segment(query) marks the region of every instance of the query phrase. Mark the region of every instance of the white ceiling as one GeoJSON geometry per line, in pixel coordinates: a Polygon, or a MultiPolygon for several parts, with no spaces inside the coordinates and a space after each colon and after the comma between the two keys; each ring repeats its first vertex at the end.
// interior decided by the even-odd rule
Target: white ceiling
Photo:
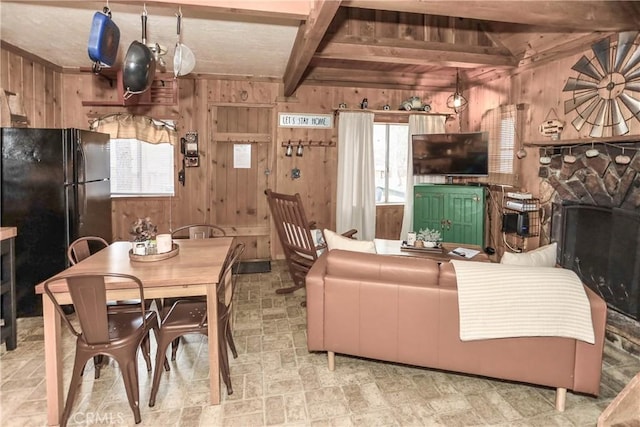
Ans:
{"type": "MultiPolygon", "coordinates": [[[[257,17],[244,14],[226,14],[200,8],[182,6],[182,43],[192,50],[196,58],[194,73],[264,77],[282,79],[300,23],[294,19],[257,17]]],[[[3,41],[35,55],[63,68],[91,67],[92,63],[86,51],[94,12],[102,10],[107,2],[77,1],[57,1],[37,2],[0,0],[0,36],[3,41]]],[[[160,4],[148,2],[146,8],[148,14],[147,43],[158,43],[168,49],[165,58],[167,72],[173,72],[173,58],[177,37],[177,20],[178,6],[174,4],[160,4]]],[[[125,4],[111,1],[109,5],[113,19],[120,31],[120,42],[116,66],[121,65],[131,41],[142,39],[141,15],[145,6],[144,2],[129,2],[125,4]]]]}
{"type": "Polygon", "coordinates": [[[147,43],[158,43],[166,47],[165,68],[156,71],[172,73],[178,9],[183,8],[182,42],[194,52],[196,59],[194,74],[225,77],[266,78],[284,82],[284,96],[291,96],[301,83],[437,91],[449,91],[455,88],[458,68],[463,82],[469,87],[487,82],[498,73],[509,74],[522,65],[546,62],[585,50],[595,42],[621,31],[638,31],[639,1],[581,0],[498,0],[236,0],[62,1],[0,0],[0,41],[3,47],[39,57],[66,71],[92,66],[87,49],[93,15],[108,4],[121,34],[118,59],[113,68],[120,68],[130,43],[142,40],[141,17],[145,6],[148,14],[147,43]]]}

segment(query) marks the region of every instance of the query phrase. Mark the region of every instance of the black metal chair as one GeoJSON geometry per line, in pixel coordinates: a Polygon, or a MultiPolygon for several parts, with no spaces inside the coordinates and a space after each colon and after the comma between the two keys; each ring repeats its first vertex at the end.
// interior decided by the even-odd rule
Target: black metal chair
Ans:
{"type": "MultiPolygon", "coordinates": [[[[180,299],[174,302],[162,320],[158,340],[155,369],[149,403],[150,407],[154,407],[162,373],[161,365],[166,367],[166,352],[169,345],[181,336],[192,333],[208,335],[207,301],[188,299],[180,299]]],[[[246,246],[242,243],[236,245],[230,252],[225,261],[219,277],[217,289],[218,331],[220,373],[230,396],[233,392],[230,375],[227,346],[231,349],[233,356],[237,358],[237,353],[231,330],[232,305],[236,282],[237,274],[233,272],[233,266],[239,259],[246,246]]]]}
{"type": "Polygon", "coordinates": [[[172,231],[171,234],[173,239],[177,239],[186,238],[191,239],[204,238],[225,237],[226,235],[224,229],[216,225],[210,224],[192,224],[188,225],[182,226],[172,231]]]}
{"type": "Polygon", "coordinates": [[[47,280],[44,284],[44,291],[53,302],[56,309],[69,329],[76,337],[76,352],[71,381],[61,421],[61,426],[66,426],[82,379],[83,368],[88,360],[97,355],[104,355],[113,358],[120,367],[130,406],[133,412],[136,425],[140,420],[137,360],[137,353],[139,346],[153,328],[158,333],[158,319],[155,311],[147,310],[142,302],[144,298],[143,285],[137,277],[125,274],[107,273],[80,273],[67,275],[47,280]],[[118,281],[121,288],[123,281],[132,283],[139,291],[139,301],[135,310],[112,312],[108,309],[108,290],[112,281],[118,281]],[[64,285],[55,283],[65,279],[79,323],[79,331],[69,320],[55,297],[56,287],[64,285]]]}
{"type": "MultiPolygon", "coordinates": [[[[67,252],[68,259],[71,265],[74,265],[102,249],[106,248],[110,244],[104,239],[97,236],[85,236],[77,239],[69,245],[67,252]]],[[[134,300],[132,301],[119,301],[107,303],[109,312],[114,313],[120,311],[127,311],[132,310],[136,311],[140,301],[134,300]]],[[[98,380],[102,368],[108,363],[102,354],[94,357],[94,378],[98,380]]],[[[151,371],[150,343],[148,337],[142,342],[143,356],[147,365],[147,370],[151,371]]],[[[152,301],[148,299],[145,303],[145,308],[149,309],[152,301]]]]}
{"type": "MultiPolygon", "coordinates": [[[[226,237],[226,234],[223,228],[213,224],[198,223],[181,226],[171,232],[172,239],[200,239],[220,237],[226,237]]],[[[167,311],[164,307],[168,307],[172,306],[176,299],[168,299],[163,302],[163,306],[160,310],[163,318],[167,311]]],[[[175,360],[176,355],[179,345],[179,337],[177,337],[172,344],[172,351],[171,360],[175,360]]],[[[205,300],[201,297],[192,297],[191,300],[205,300]]],[[[168,371],[168,362],[165,365],[168,371]]]]}
{"type": "Polygon", "coordinates": [[[67,253],[68,259],[72,266],[88,257],[92,254],[108,246],[110,244],[104,239],[97,236],[88,236],[84,237],[80,237],[70,244],[67,253]]]}

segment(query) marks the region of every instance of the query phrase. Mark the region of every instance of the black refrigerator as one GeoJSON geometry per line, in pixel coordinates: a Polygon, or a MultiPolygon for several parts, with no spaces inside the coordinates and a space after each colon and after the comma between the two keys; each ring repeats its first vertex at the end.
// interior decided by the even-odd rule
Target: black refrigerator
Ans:
{"type": "Polygon", "coordinates": [[[110,147],[108,134],[76,129],[1,128],[2,158],[1,226],[16,226],[18,233],[15,243],[17,317],[42,316],[41,295],[36,295],[34,286],[68,267],[66,251],[70,243],[79,237],[93,235],[112,241],[110,186],[110,147]]]}

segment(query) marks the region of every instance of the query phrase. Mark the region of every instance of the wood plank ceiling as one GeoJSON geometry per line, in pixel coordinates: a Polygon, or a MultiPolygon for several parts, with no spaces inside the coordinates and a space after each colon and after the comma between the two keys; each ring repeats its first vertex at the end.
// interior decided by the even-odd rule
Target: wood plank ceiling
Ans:
{"type": "Polygon", "coordinates": [[[432,90],[454,90],[457,69],[465,86],[477,85],[498,73],[510,73],[516,68],[570,54],[583,50],[595,41],[619,31],[637,30],[640,17],[640,2],[628,1],[447,1],[317,0],[308,20],[301,24],[284,77],[285,96],[291,96],[301,83],[432,90]]]}
{"type": "MultiPolygon", "coordinates": [[[[291,96],[301,84],[311,84],[433,91],[453,91],[458,69],[463,90],[482,83],[498,75],[507,75],[522,67],[542,63],[586,50],[596,41],[621,31],[638,31],[640,20],[640,1],[572,0],[541,1],[521,0],[486,1],[480,0],[293,0],[271,1],[234,0],[150,0],[146,2],[112,0],[112,9],[121,29],[121,54],[130,41],[138,38],[140,5],[149,6],[151,19],[150,40],[168,47],[175,45],[175,12],[181,7],[189,23],[182,35],[183,43],[192,48],[197,57],[195,75],[219,77],[261,78],[284,82],[284,96],[291,96]]],[[[80,65],[89,66],[85,45],[87,23],[95,10],[104,7],[104,2],[52,0],[2,0],[2,17],[1,46],[19,53],[32,53],[64,71],[74,72],[80,65]]]]}

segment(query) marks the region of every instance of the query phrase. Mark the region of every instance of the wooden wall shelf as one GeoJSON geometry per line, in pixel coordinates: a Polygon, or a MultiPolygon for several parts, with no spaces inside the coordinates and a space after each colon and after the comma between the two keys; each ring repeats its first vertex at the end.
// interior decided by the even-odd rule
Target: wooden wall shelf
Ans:
{"type": "Polygon", "coordinates": [[[640,142],[640,135],[626,135],[622,136],[618,136],[595,138],[574,139],[564,140],[550,140],[525,142],[524,145],[531,147],[542,147],[565,146],[585,145],[590,144],[603,143],[607,144],[630,143],[640,142]]]}
{"type": "Polygon", "coordinates": [[[1,125],[4,127],[12,126],[17,127],[26,127],[28,124],[28,119],[25,113],[21,97],[17,94],[8,90],[0,89],[0,111],[1,125]]]}
{"type": "Polygon", "coordinates": [[[424,115],[441,116],[449,116],[455,113],[448,113],[428,112],[417,110],[392,110],[370,109],[352,109],[346,108],[344,109],[335,109],[333,114],[337,114],[341,112],[371,112],[375,114],[401,115],[418,114],[424,115]]]}
{"type": "Polygon", "coordinates": [[[448,117],[453,115],[449,113],[427,112],[416,110],[386,110],[364,109],[350,109],[334,109],[334,115],[338,116],[340,112],[369,112],[374,114],[376,122],[397,123],[408,123],[409,115],[416,114],[430,116],[439,116],[448,117]]]}

